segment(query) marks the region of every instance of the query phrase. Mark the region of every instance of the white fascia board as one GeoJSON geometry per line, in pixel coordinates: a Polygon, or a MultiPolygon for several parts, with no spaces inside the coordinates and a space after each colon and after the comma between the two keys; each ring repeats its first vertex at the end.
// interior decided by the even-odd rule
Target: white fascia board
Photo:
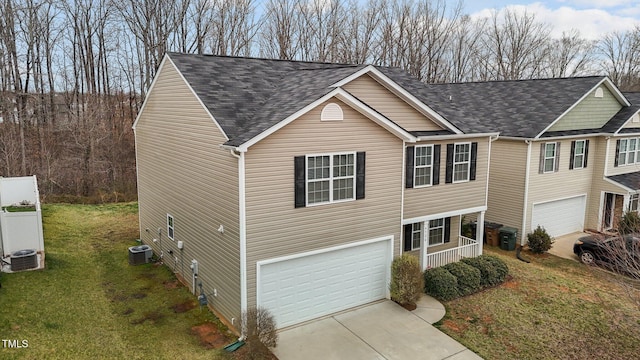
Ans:
{"type": "Polygon", "coordinates": [[[635,112],[619,127],[614,134],[614,136],[619,134],[619,133],[634,117],[640,113],[640,108],[639,110],[635,112]]]}
{"type": "Polygon", "coordinates": [[[179,75],[183,82],[184,82],[198,102],[211,119],[227,142],[229,138],[218,122],[216,120],[191,86],[189,82],[185,79],[183,75],[177,67],[170,58],[168,54],[166,54],[162,62],[147,93],[147,97],[144,102],[143,106],[140,111],[133,126],[135,127],[141,114],[143,113],[144,107],[157,79],[158,79],[164,64],[165,64],[165,61],[169,61],[179,75]]]}
{"type": "Polygon", "coordinates": [[[441,135],[437,135],[429,136],[429,135],[417,137],[417,141],[424,141],[443,140],[476,138],[491,137],[495,137],[499,136],[499,132],[494,132],[492,133],[481,133],[475,134],[471,133],[467,134],[461,134],[441,135]]]}
{"type": "Polygon", "coordinates": [[[623,189],[629,193],[635,193],[636,191],[636,190],[629,188],[619,183],[612,180],[605,176],[603,176],[603,180],[617,186],[622,189],[623,189]]]}
{"type": "Polygon", "coordinates": [[[402,224],[405,225],[414,223],[427,221],[437,219],[468,214],[477,212],[486,211],[488,206],[477,206],[479,207],[468,208],[456,210],[440,213],[410,218],[402,220],[402,224]]]}
{"type": "Polygon", "coordinates": [[[147,94],[140,109],[132,126],[132,129],[135,131],[138,122],[145,109],[146,105],[148,101],[149,97],[148,95],[151,93],[155,86],[157,80],[159,76],[158,76],[164,67],[165,63],[166,62],[168,58],[168,54],[165,54],[158,68],[156,75],[152,81],[152,82],[147,91],[147,94]]]}
{"type": "Polygon", "coordinates": [[[246,152],[252,146],[282,128],[323,103],[334,97],[339,99],[367,117],[403,140],[411,142],[415,142],[416,138],[408,132],[372,109],[341,88],[337,88],[299,110],[236,148],[239,152],[246,152]]]}
{"type": "Polygon", "coordinates": [[[539,138],[554,125],[568,113],[572,110],[588,96],[597,88],[603,84],[610,90],[616,99],[620,102],[625,106],[629,106],[631,105],[627,99],[611,81],[608,77],[604,77],[604,78],[588,91],[577,101],[536,136],[535,139],[539,138]]]}
{"type": "Polygon", "coordinates": [[[360,70],[340,81],[330,86],[333,87],[341,87],[359,77],[365,74],[369,74],[382,84],[384,86],[415,108],[424,115],[432,118],[440,125],[452,131],[457,134],[463,134],[460,130],[448,121],[441,115],[399,85],[381,72],[374,65],[368,65],[368,66],[360,70]]]}

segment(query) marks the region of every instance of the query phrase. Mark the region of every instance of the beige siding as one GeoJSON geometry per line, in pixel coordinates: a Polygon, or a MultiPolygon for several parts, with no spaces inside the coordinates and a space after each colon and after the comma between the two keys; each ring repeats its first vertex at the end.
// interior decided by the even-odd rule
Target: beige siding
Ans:
{"type": "Polygon", "coordinates": [[[640,143],[640,137],[636,136],[622,136],[620,137],[613,137],[609,139],[607,171],[606,172],[607,176],[622,174],[640,171],[640,163],[638,163],[627,165],[615,166],[616,152],[616,146],[617,140],[624,139],[628,139],[635,138],[640,143]]]}
{"type": "Polygon", "coordinates": [[[623,128],[628,129],[634,129],[640,132],[640,114],[635,114],[628,122],[624,124],[623,128]]]}
{"type": "Polygon", "coordinates": [[[218,312],[229,320],[240,315],[239,237],[238,232],[238,179],[237,159],[218,146],[225,141],[222,134],[191,92],[171,63],[167,61],[160,71],[137,125],[136,135],[141,238],[144,243],[152,246],[156,255],[163,251],[165,264],[185,278],[187,283],[191,286],[191,259],[199,261],[199,279],[203,284],[203,289],[209,294],[216,288],[218,296],[211,301],[218,312]],[[184,250],[177,249],[176,242],[167,238],[166,213],[173,215],[175,230],[174,239],[184,241],[184,250]],[[158,228],[162,231],[161,241],[154,243],[153,239],[158,237],[158,228]],[[224,235],[217,231],[219,225],[224,225],[224,235]],[[170,249],[174,255],[167,254],[170,249]]]}
{"type": "Polygon", "coordinates": [[[532,163],[529,188],[529,196],[527,210],[527,219],[523,235],[531,231],[531,220],[533,204],[568,198],[583,195],[587,195],[586,204],[588,205],[592,200],[593,195],[591,191],[592,181],[596,166],[594,166],[594,154],[598,152],[598,144],[596,138],[589,138],[590,142],[589,147],[589,155],[588,164],[586,168],[569,170],[569,166],[571,159],[571,140],[566,140],[558,141],[560,144],[559,170],[557,172],[540,174],[539,171],[541,144],[544,142],[536,142],[532,143],[531,165],[532,163]]]}
{"type": "Polygon", "coordinates": [[[320,114],[323,104],[289,124],[250,148],[246,155],[247,242],[248,306],[256,305],[256,261],[390,235],[394,236],[394,254],[398,254],[401,242],[402,141],[338,100],[331,99],[344,109],[344,121],[320,122],[320,114]],[[365,199],[331,204],[294,208],[294,157],[302,155],[339,152],[351,152],[366,151],[366,190],[365,199]]]}
{"type": "MultiPolygon", "coordinates": [[[[500,139],[492,143],[491,152],[491,157],[488,198],[488,207],[485,217],[486,221],[498,223],[515,228],[521,233],[525,187],[525,183],[527,156],[527,144],[523,141],[516,141],[500,139]]],[[[532,171],[537,171],[537,162],[532,163],[532,171]]]]}
{"type": "Polygon", "coordinates": [[[442,130],[442,127],[426,117],[406,102],[396,96],[374,79],[368,75],[363,75],[347,84],[343,87],[348,91],[365,103],[378,111],[408,131],[419,131],[442,130]]]}
{"type": "Polygon", "coordinates": [[[470,208],[485,206],[489,139],[489,137],[471,139],[428,142],[421,143],[427,145],[441,145],[440,160],[440,184],[431,186],[405,189],[404,196],[404,219],[407,219],[470,208]],[[476,173],[476,180],[462,183],[445,183],[446,165],[446,148],[448,143],[477,142],[478,146],[476,173]]]}
{"type": "Polygon", "coordinates": [[[601,127],[613,117],[622,107],[622,106],[605,85],[599,86],[603,91],[603,98],[597,98],[594,96],[595,90],[593,91],[569,112],[563,116],[560,120],[549,129],[549,131],[558,131],[580,129],[597,129],[601,127]]]}

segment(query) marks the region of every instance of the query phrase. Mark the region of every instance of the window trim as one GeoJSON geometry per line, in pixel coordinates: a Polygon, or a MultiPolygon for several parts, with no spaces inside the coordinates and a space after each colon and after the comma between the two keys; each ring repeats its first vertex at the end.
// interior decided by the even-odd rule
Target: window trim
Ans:
{"type": "Polygon", "coordinates": [[[418,145],[414,146],[414,154],[413,183],[413,187],[416,188],[428,187],[433,186],[434,170],[434,147],[433,143],[428,145],[418,145]],[[430,165],[417,165],[418,148],[431,148],[430,165]],[[430,172],[430,180],[428,184],[417,185],[417,168],[430,168],[429,172],[430,172]]]}
{"type": "Polygon", "coordinates": [[[471,171],[472,149],[472,142],[462,142],[460,143],[454,143],[453,151],[452,174],[452,183],[460,183],[469,182],[471,177],[471,171]],[[458,146],[463,146],[468,144],[468,160],[461,162],[456,161],[457,150],[458,146]],[[456,180],[456,165],[460,165],[465,163],[467,164],[466,173],[466,179],[460,180],[456,180]]]}
{"type": "Polygon", "coordinates": [[[175,220],[173,216],[171,214],[167,213],[167,237],[172,240],[174,240],[175,236],[175,220]]]}
{"type": "Polygon", "coordinates": [[[423,222],[419,222],[415,223],[412,223],[411,226],[412,231],[411,232],[411,251],[420,250],[423,242],[425,223],[423,222]],[[419,234],[419,240],[420,238],[419,244],[416,248],[414,245],[414,234],[419,234]],[[415,225],[420,223],[421,227],[417,232],[415,229],[415,225]]]}
{"type": "Polygon", "coordinates": [[[335,152],[329,153],[307,154],[305,156],[305,203],[307,207],[353,201],[357,200],[356,198],[357,176],[357,153],[354,151],[350,152],[335,152]],[[329,178],[321,180],[311,180],[312,182],[321,181],[329,181],[329,201],[309,203],[309,185],[310,181],[308,175],[309,168],[308,167],[309,162],[308,161],[310,157],[320,157],[323,156],[329,156],[329,170],[330,168],[329,178]],[[334,155],[353,155],[353,174],[349,176],[334,177],[334,155]],[[353,182],[351,198],[336,200],[333,199],[334,181],[341,179],[348,179],[351,178],[353,182]]]}
{"type": "Polygon", "coordinates": [[[557,154],[558,142],[545,142],[544,144],[543,165],[543,172],[544,174],[557,172],[556,171],[556,162],[557,154]],[[548,157],[547,154],[547,146],[553,144],[553,156],[548,157]],[[553,160],[551,170],[548,171],[546,168],[546,164],[549,159],[553,160]]]}
{"type": "Polygon", "coordinates": [[[445,218],[438,218],[436,219],[432,219],[428,221],[428,228],[427,241],[425,241],[425,242],[428,248],[429,247],[437,246],[445,244],[446,225],[446,221],[445,218]],[[440,242],[435,244],[431,244],[431,232],[432,230],[436,230],[438,229],[442,229],[441,241],[440,242]],[[431,226],[431,221],[436,221],[438,220],[442,221],[442,225],[434,227],[431,226]]]}
{"type": "Polygon", "coordinates": [[[573,164],[573,169],[581,169],[585,168],[586,152],[587,140],[585,139],[581,139],[583,140],[575,140],[574,153],[572,160],[571,160],[573,164]],[[582,143],[582,153],[579,155],[577,151],[578,147],[578,143],[582,143]],[[576,166],[576,159],[578,156],[582,156],[582,159],[580,163],[580,166],[576,166]]]}
{"type": "Polygon", "coordinates": [[[634,193],[636,194],[631,194],[629,200],[629,209],[627,210],[637,212],[640,210],[640,194],[638,193],[634,193]],[[633,206],[635,200],[635,210],[633,206]]]}

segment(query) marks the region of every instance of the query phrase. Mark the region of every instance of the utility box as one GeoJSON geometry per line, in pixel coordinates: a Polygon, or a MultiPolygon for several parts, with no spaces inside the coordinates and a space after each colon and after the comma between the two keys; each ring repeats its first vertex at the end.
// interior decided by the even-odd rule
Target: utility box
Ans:
{"type": "Polygon", "coordinates": [[[498,246],[499,244],[499,232],[503,225],[501,224],[490,222],[485,221],[484,224],[484,228],[486,243],[491,246],[498,246]]]}
{"type": "Polygon", "coordinates": [[[147,245],[142,245],[138,246],[129,247],[129,265],[137,265],[146,263],[150,262],[153,255],[153,251],[151,247],[147,245]]]}
{"type": "Polygon", "coordinates": [[[514,228],[508,227],[502,227],[499,232],[500,238],[500,246],[502,250],[512,251],[515,250],[516,244],[517,234],[518,230],[514,228]]]}

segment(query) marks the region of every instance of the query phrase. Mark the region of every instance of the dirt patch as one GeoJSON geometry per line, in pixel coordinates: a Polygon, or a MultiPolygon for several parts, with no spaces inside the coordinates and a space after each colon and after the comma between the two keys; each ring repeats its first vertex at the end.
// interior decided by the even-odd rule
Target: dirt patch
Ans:
{"type": "Polygon", "coordinates": [[[131,321],[131,324],[136,325],[144,323],[146,321],[148,321],[153,324],[157,323],[160,320],[164,317],[164,315],[157,311],[152,311],[150,312],[146,312],[142,317],[131,321]]]}
{"type": "Polygon", "coordinates": [[[180,286],[181,286],[180,282],[177,280],[173,280],[175,281],[164,281],[163,284],[165,288],[165,289],[170,290],[178,288],[180,286]]]}
{"type": "Polygon", "coordinates": [[[176,304],[170,307],[175,313],[183,313],[188,311],[196,307],[196,303],[192,300],[188,300],[188,301],[182,303],[176,304]]]}
{"type": "Polygon", "coordinates": [[[121,314],[125,315],[129,315],[133,313],[134,311],[134,309],[132,308],[128,308],[121,314]]]}
{"type": "Polygon", "coordinates": [[[514,279],[511,275],[508,275],[505,281],[502,285],[504,287],[510,289],[514,289],[519,287],[520,285],[520,283],[514,279]]]}
{"type": "Polygon", "coordinates": [[[460,333],[466,330],[468,326],[466,325],[461,325],[451,320],[445,320],[442,326],[445,327],[450,330],[455,332],[460,333]]]}
{"type": "Polygon", "coordinates": [[[142,299],[146,297],[147,295],[147,294],[140,292],[138,292],[131,295],[131,297],[135,299],[142,299]]]}
{"type": "Polygon", "coordinates": [[[208,349],[218,349],[224,347],[230,340],[223,334],[220,331],[216,325],[212,323],[205,323],[200,325],[194,326],[191,328],[191,332],[199,338],[201,345],[208,349]]]}

